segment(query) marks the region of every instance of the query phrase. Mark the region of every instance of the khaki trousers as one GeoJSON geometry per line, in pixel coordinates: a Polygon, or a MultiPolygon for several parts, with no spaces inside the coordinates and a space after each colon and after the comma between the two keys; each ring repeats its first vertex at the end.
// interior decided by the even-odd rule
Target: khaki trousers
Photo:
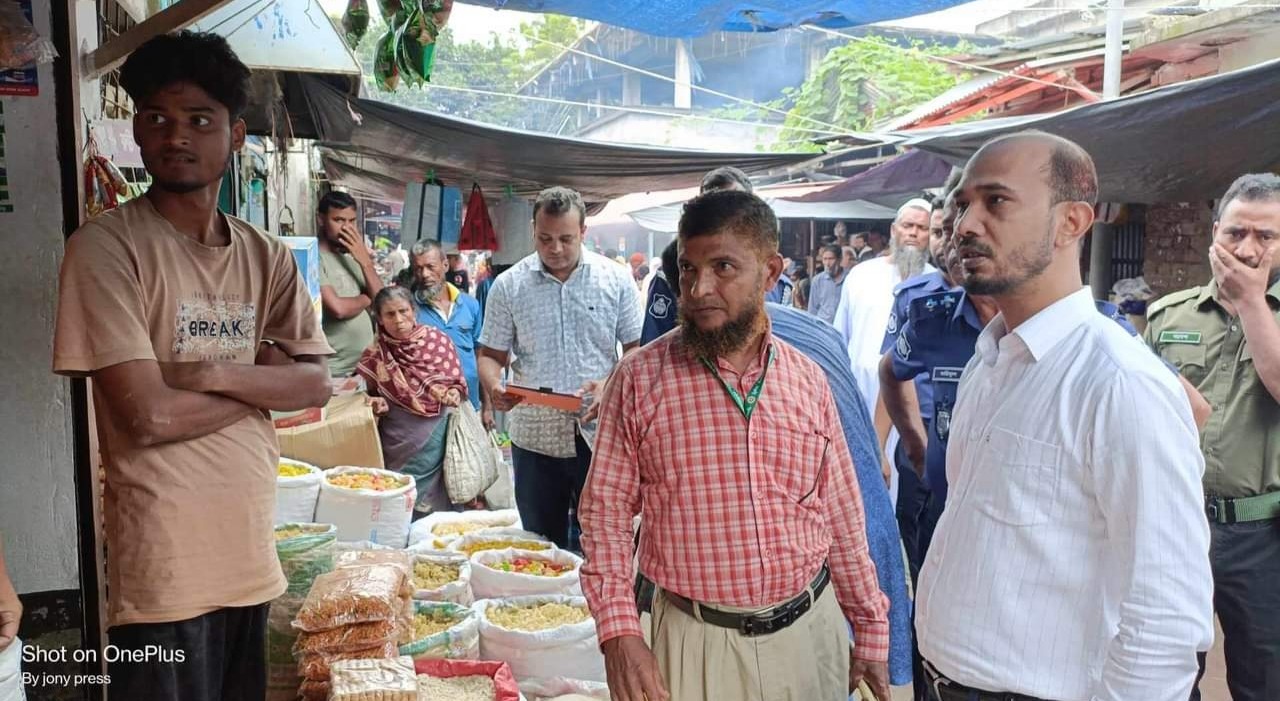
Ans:
{"type": "MultiPolygon", "coordinates": [[[[832,588],[828,586],[809,611],[786,629],[769,635],[747,637],[736,631],[701,622],[672,605],[660,590],[655,598],[649,633],[660,670],[674,701],[836,701],[847,698],[850,644],[846,624],[832,588]]],[[[718,606],[719,610],[744,614],[749,610],[718,606]]]]}

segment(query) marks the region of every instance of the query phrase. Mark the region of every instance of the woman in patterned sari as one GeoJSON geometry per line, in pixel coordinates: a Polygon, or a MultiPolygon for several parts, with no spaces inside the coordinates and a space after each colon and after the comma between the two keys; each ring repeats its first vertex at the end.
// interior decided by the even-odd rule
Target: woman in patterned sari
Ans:
{"type": "Polygon", "coordinates": [[[443,467],[448,416],[467,396],[467,387],[456,350],[449,337],[437,329],[417,323],[411,293],[404,287],[384,287],[375,298],[373,307],[379,327],[376,342],[363,352],[355,371],[365,380],[374,399],[374,409],[379,418],[379,432],[387,469],[413,475],[417,483],[418,499],[415,505],[415,519],[434,511],[447,510],[452,506],[444,486],[443,467]]]}

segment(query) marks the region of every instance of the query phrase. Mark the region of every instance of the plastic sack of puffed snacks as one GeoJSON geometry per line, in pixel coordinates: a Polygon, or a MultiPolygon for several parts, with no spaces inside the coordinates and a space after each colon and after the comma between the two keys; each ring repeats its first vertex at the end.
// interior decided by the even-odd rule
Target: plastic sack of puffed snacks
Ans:
{"type": "Polygon", "coordinates": [[[595,622],[590,615],[584,598],[563,596],[528,596],[507,599],[477,601],[474,607],[479,617],[482,659],[507,661],[517,680],[551,677],[579,678],[591,681],[605,681],[604,659],[599,648],[595,622]]]}
{"type": "Polygon", "coordinates": [[[521,528],[521,521],[518,511],[513,509],[495,511],[477,510],[458,512],[447,511],[433,512],[411,525],[408,543],[411,548],[427,542],[430,549],[443,549],[459,538],[474,532],[497,528],[521,528]]]}
{"type": "Polygon", "coordinates": [[[471,608],[451,603],[416,601],[414,605],[414,632],[412,642],[400,646],[398,653],[411,656],[414,660],[427,659],[479,659],[479,632],[477,615],[471,608]]]}
{"type": "Polygon", "coordinates": [[[469,606],[475,601],[471,585],[472,573],[471,563],[464,554],[444,551],[425,551],[414,554],[413,574],[414,600],[448,602],[469,606]]]}
{"type": "Polygon", "coordinates": [[[339,541],[368,541],[397,548],[406,547],[417,493],[415,479],[410,475],[372,468],[338,467],[326,471],[321,485],[314,520],[321,523],[332,523],[337,527],[339,541]]]}
{"type": "Polygon", "coordinates": [[[471,557],[472,572],[471,583],[473,594],[479,599],[488,599],[530,595],[555,595],[582,596],[579,574],[583,559],[565,550],[553,549],[539,552],[508,548],[500,550],[485,550],[477,552],[471,557]]]}
{"type": "Polygon", "coordinates": [[[611,696],[606,683],[576,679],[560,678],[540,678],[523,681],[519,684],[520,691],[528,701],[610,701],[611,696]]]}
{"type": "Polygon", "coordinates": [[[301,461],[285,458],[279,460],[276,493],[275,524],[294,523],[307,523],[313,521],[324,474],[320,468],[301,461]]]}
{"type": "Polygon", "coordinates": [[[423,659],[415,661],[415,669],[418,675],[418,701],[524,701],[510,667],[503,662],[482,660],[433,660],[423,659]]]}
{"type": "Polygon", "coordinates": [[[554,549],[555,545],[546,538],[538,534],[515,528],[501,528],[472,533],[463,536],[449,545],[448,550],[465,554],[469,557],[480,551],[511,548],[534,551],[542,551],[554,549]]]}
{"type": "Polygon", "coordinates": [[[288,583],[287,596],[304,597],[309,592],[316,577],[333,570],[336,556],[336,528],[330,524],[302,523],[290,523],[277,524],[275,532],[277,555],[288,583]]]}

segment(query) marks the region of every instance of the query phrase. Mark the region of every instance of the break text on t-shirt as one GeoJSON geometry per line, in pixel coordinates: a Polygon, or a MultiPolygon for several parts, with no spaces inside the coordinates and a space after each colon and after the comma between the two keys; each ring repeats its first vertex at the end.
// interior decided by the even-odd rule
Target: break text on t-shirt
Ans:
{"type": "Polygon", "coordinates": [[[253,303],[204,298],[195,300],[189,299],[181,303],[177,312],[173,352],[178,355],[225,356],[254,352],[256,344],[256,307],[253,303]]]}

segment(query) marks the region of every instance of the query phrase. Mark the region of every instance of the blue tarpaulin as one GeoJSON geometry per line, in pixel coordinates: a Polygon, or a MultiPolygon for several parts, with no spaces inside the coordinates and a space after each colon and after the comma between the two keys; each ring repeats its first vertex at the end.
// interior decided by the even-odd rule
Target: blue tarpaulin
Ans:
{"type": "Polygon", "coordinates": [[[813,24],[833,28],[861,25],[929,13],[962,4],[962,0],[900,0],[896,2],[865,0],[611,0],[466,0],[468,4],[511,10],[560,14],[598,21],[658,36],[681,37],[701,36],[718,30],[737,31],[768,31],[805,24],[813,24]]]}

